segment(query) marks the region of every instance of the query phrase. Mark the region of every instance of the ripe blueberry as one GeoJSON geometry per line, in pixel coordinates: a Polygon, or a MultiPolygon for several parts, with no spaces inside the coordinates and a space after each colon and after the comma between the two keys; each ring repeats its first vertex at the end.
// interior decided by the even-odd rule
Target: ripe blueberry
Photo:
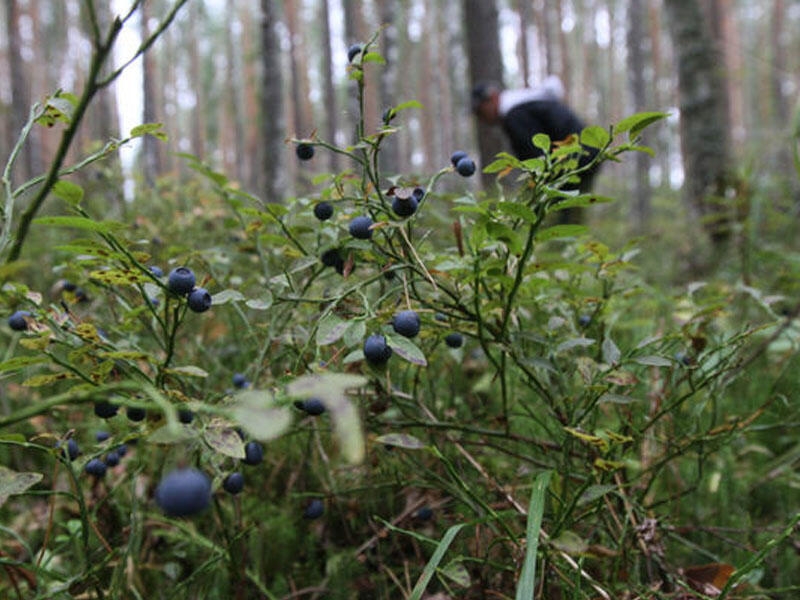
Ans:
{"type": "Polygon", "coordinates": [[[324,201],[317,203],[314,207],[313,212],[315,216],[318,220],[323,221],[330,219],[333,216],[334,210],[333,206],[330,202],[324,201]]]}
{"type": "Polygon", "coordinates": [[[8,324],[11,329],[15,331],[25,331],[28,327],[26,319],[32,316],[29,311],[15,311],[8,319],[8,324]]]}
{"type": "Polygon", "coordinates": [[[449,333],[445,338],[445,342],[448,347],[453,348],[460,348],[463,344],[463,338],[462,334],[457,332],[449,333]]]}
{"type": "Polygon", "coordinates": [[[102,442],[110,438],[110,433],[106,431],[100,431],[96,432],[95,437],[97,442],[102,442]]]}
{"type": "Polygon", "coordinates": [[[392,348],[387,344],[385,336],[378,334],[373,334],[366,338],[363,347],[363,351],[365,358],[370,365],[378,367],[384,365],[388,361],[392,354],[392,348]]]}
{"type": "Polygon", "coordinates": [[[245,444],[245,458],[241,461],[248,465],[257,465],[262,462],[264,453],[263,447],[259,442],[251,441],[245,444]]]}
{"type": "Polygon", "coordinates": [[[373,224],[372,219],[368,216],[357,216],[350,222],[349,229],[349,233],[354,237],[358,239],[370,239],[372,236],[372,231],[370,228],[373,224]]]}
{"type": "Polygon", "coordinates": [[[186,267],[177,267],[170,272],[168,277],[167,286],[170,292],[181,296],[189,294],[195,288],[196,278],[192,270],[186,267]]]}
{"type": "Polygon", "coordinates": [[[244,476],[239,472],[232,472],[223,481],[223,489],[230,494],[235,495],[241,492],[244,486],[244,476]]]}
{"type": "Polygon", "coordinates": [[[303,519],[313,520],[321,517],[324,513],[324,502],[320,499],[316,498],[311,500],[304,510],[303,515],[303,519]]]}
{"type": "Polygon", "coordinates": [[[414,517],[418,520],[422,521],[426,521],[430,520],[433,516],[433,510],[428,506],[422,506],[415,512],[414,517]]]}
{"type": "Polygon", "coordinates": [[[459,160],[456,165],[456,169],[459,174],[465,177],[472,176],[476,170],[476,166],[473,160],[467,157],[464,157],[459,160]]]}
{"type": "Polygon", "coordinates": [[[155,496],[156,504],[169,516],[180,517],[193,515],[207,508],[211,499],[211,482],[207,475],[194,468],[187,468],[174,470],[163,478],[156,489],[155,496]]]}
{"type": "Polygon", "coordinates": [[[453,153],[450,158],[453,167],[456,167],[458,162],[462,159],[468,157],[467,152],[459,150],[454,152],[453,153]]]}
{"type": "Polygon", "coordinates": [[[158,278],[162,278],[164,274],[163,271],[160,267],[154,265],[149,267],[149,269],[154,276],[158,278]]]}
{"type": "Polygon", "coordinates": [[[192,290],[188,295],[188,305],[191,310],[199,313],[204,312],[210,309],[212,305],[212,298],[209,292],[205,288],[197,287],[192,290]]]}
{"type": "Polygon", "coordinates": [[[578,322],[581,327],[587,327],[591,322],[591,317],[588,315],[583,314],[585,315],[580,315],[578,322]]]}
{"type": "Polygon", "coordinates": [[[128,406],[126,409],[126,415],[129,420],[135,422],[139,422],[145,419],[146,415],[146,409],[139,407],[128,406]]]}
{"type": "MultiPolygon", "coordinates": [[[[63,451],[65,456],[71,461],[74,461],[81,453],[79,446],[77,442],[74,438],[70,438],[67,442],[66,447],[63,451]]],[[[60,447],[61,443],[59,442],[58,446],[60,447]]]]}
{"type": "Polygon", "coordinates": [[[191,423],[194,419],[194,412],[188,409],[180,409],[178,412],[178,418],[181,423],[186,424],[191,423]]]}
{"type": "Polygon", "coordinates": [[[106,419],[110,418],[116,415],[119,407],[118,405],[105,400],[94,403],[94,409],[95,415],[101,418],[106,419]]]}
{"type": "Polygon", "coordinates": [[[421,324],[419,315],[414,310],[404,310],[394,315],[392,325],[396,333],[408,338],[413,338],[419,333],[421,324]]]}
{"type": "Polygon", "coordinates": [[[395,213],[396,214],[401,217],[407,217],[412,215],[416,212],[418,205],[418,201],[414,196],[406,198],[395,197],[392,203],[392,208],[395,213]]]}
{"type": "Polygon", "coordinates": [[[118,446],[117,447],[114,451],[121,457],[123,457],[127,454],[128,448],[127,444],[123,443],[118,446]]]}
{"type": "Polygon", "coordinates": [[[235,373],[232,378],[232,382],[235,388],[239,389],[243,389],[249,386],[249,382],[244,374],[240,373],[235,373]]]}
{"type": "Polygon", "coordinates": [[[358,54],[362,52],[362,46],[359,44],[352,44],[348,49],[347,54],[349,63],[352,63],[354,59],[358,54]]]}
{"type": "Polygon", "coordinates": [[[97,477],[102,477],[105,475],[107,468],[106,464],[98,458],[93,458],[87,462],[84,469],[87,474],[97,477]]]}
{"type": "Polygon", "coordinates": [[[115,451],[107,453],[104,462],[109,467],[114,467],[118,465],[120,461],[120,455],[115,451]]]}
{"type": "Polygon", "coordinates": [[[317,416],[323,414],[326,410],[325,403],[319,398],[313,397],[301,402],[298,407],[309,415],[313,416],[317,416]]]}
{"type": "Polygon", "coordinates": [[[311,144],[305,143],[299,143],[296,148],[296,154],[299,159],[305,161],[309,160],[313,157],[315,152],[314,148],[311,144]]]}

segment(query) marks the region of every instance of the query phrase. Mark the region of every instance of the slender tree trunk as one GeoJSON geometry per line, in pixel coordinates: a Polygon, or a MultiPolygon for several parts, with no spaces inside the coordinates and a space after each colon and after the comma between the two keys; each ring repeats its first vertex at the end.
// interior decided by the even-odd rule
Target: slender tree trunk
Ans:
{"type": "MultiPolygon", "coordinates": [[[[322,87],[323,103],[325,107],[326,127],[326,137],[328,141],[335,144],[338,127],[338,110],[333,77],[333,54],[330,23],[330,8],[328,0],[321,0],[319,9],[322,28],[322,55],[321,59],[323,83],[322,87]]],[[[338,172],[340,162],[338,153],[331,152],[327,153],[330,171],[338,172]]]]}
{"type": "Polygon", "coordinates": [[[229,160],[229,168],[239,182],[244,182],[245,142],[243,107],[243,90],[244,84],[241,74],[241,65],[239,61],[241,54],[241,34],[236,34],[234,30],[238,24],[238,31],[243,30],[243,25],[236,17],[235,4],[233,0],[227,0],[226,11],[230,19],[225,30],[225,48],[226,68],[225,75],[227,98],[225,110],[233,138],[232,145],[228,152],[229,160]]]}
{"type": "MultiPolygon", "coordinates": [[[[158,86],[154,53],[146,52],[142,58],[143,122],[148,123],[159,122],[157,110],[156,87],[158,86]]],[[[161,142],[152,136],[143,136],[142,141],[142,170],[145,182],[148,188],[152,188],[161,172],[163,162],[161,142]]],[[[140,8],[141,30],[141,39],[146,39],[150,33],[148,25],[149,16],[148,3],[143,3],[140,8]]]]}
{"type": "MultiPolygon", "coordinates": [[[[204,122],[207,108],[206,90],[202,76],[201,61],[199,44],[193,42],[187,50],[189,54],[189,81],[195,97],[195,104],[190,117],[191,152],[202,159],[205,155],[206,138],[205,134],[206,130],[204,122]]],[[[189,6],[188,15],[189,37],[193,40],[198,40],[205,18],[205,8],[202,1],[194,3],[189,6]]]]}
{"type": "Polygon", "coordinates": [[[518,51],[520,58],[521,71],[523,83],[525,87],[531,86],[531,80],[529,58],[528,29],[530,21],[531,4],[530,0],[517,0],[517,10],[520,22],[519,35],[519,47],[518,51]]]}
{"type": "Polygon", "coordinates": [[[711,30],[697,0],[665,0],[670,32],[677,59],[681,120],[681,142],[685,178],[684,195],[689,204],[701,218],[715,245],[719,246],[729,238],[729,207],[725,206],[726,190],[728,186],[730,161],[729,122],[723,63],[713,41],[711,30]]]}
{"type": "MultiPolygon", "coordinates": [[[[647,103],[646,94],[645,67],[647,58],[645,30],[647,0],[631,0],[628,9],[628,22],[627,42],[629,79],[630,91],[634,112],[644,111],[647,103]]],[[[651,214],[651,191],[648,172],[649,166],[648,156],[643,153],[636,153],[634,161],[634,179],[633,208],[632,212],[634,225],[640,232],[645,230],[651,214]]]]}
{"type": "MultiPolygon", "coordinates": [[[[499,47],[498,14],[494,0],[463,0],[463,15],[465,27],[471,87],[482,81],[494,81],[503,84],[503,65],[499,47]]],[[[478,121],[477,126],[480,155],[480,166],[482,167],[492,162],[496,154],[505,148],[505,141],[499,128],[488,126],[478,121]]],[[[483,187],[488,187],[494,180],[494,175],[482,174],[483,187]]]]}
{"type": "MultiPolygon", "coordinates": [[[[22,42],[19,25],[20,13],[20,6],[17,0],[6,0],[5,4],[6,12],[6,31],[8,42],[8,47],[11,99],[12,126],[10,128],[10,140],[8,140],[8,149],[12,148],[18,137],[19,133],[27,120],[31,106],[30,81],[28,77],[29,70],[23,59],[22,42]]],[[[34,139],[29,138],[23,147],[16,165],[14,181],[19,183],[32,177],[37,171],[37,161],[34,155],[35,147],[34,139]]]]}
{"type": "Polygon", "coordinates": [[[276,0],[261,0],[261,56],[262,68],[261,91],[261,116],[263,149],[261,170],[264,178],[263,196],[266,202],[280,202],[283,197],[282,167],[286,150],[284,143],[283,96],[283,84],[280,53],[280,42],[276,29],[279,20],[276,0]]]}

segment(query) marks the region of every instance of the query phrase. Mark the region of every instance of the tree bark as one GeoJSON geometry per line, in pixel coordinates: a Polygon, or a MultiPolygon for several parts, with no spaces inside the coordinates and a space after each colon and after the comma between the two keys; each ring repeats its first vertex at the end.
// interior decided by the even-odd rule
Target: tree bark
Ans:
{"type": "MultiPolygon", "coordinates": [[[[629,19],[627,37],[628,67],[630,91],[634,112],[640,112],[645,110],[647,106],[645,72],[645,65],[647,61],[647,55],[645,30],[646,16],[646,0],[631,0],[627,10],[629,19]]],[[[647,155],[637,152],[634,161],[634,183],[632,216],[635,228],[641,232],[645,230],[651,214],[651,199],[652,195],[648,175],[649,163],[647,155]]]]}
{"type": "MultiPolygon", "coordinates": [[[[157,110],[156,87],[158,85],[156,72],[155,55],[151,52],[146,52],[142,58],[143,123],[151,123],[159,121],[157,110]]],[[[145,184],[151,188],[155,185],[156,180],[162,171],[163,164],[161,142],[152,136],[147,135],[142,137],[142,168],[145,184]]],[[[142,3],[140,11],[141,27],[141,39],[146,39],[150,33],[148,25],[149,13],[147,3],[142,3]]]]}
{"type": "MultiPolygon", "coordinates": [[[[470,88],[480,81],[493,81],[503,85],[503,66],[499,43],[498,16],[495,0],[463,0],[463,15],[465,28],[470,79],[470,88]]],[[[505,141],[499,128],[477,122],[477,132],[481,167],[493,161],[496,154],[504,149],[505,141]]],[[[482,174],[482,183],[486,188],[495,180],[492,174],[482,174]]]]}
{"type": "MultiPolygon", "coordinates": [[[[336,144],[336,137],[338,129],[338,110],[333,77],[333,54],[330,23],[330,9],[328,0],[321,0],[320,5],[320,19],[322,26],[322,67],[323,85],[322,89],[323,103],[326,108],[325,112],[326,120],[326,138],[331,143],[336,144]]],[[[327,152],[329,170],[335,172],[339,170],[340,161],[338,152],[327,152]]]]}
{"type": "Polygon", "coordinates": [[[266,202],[279,202],[283,199],[282,158],[286,152],[284,141],[284,127],[281,61],[280,52],[280,42],[276,29],[279,20],[276,0],[261,0],[261,58],[262,68],[261,91],[261,122],[263,146],[262,162],[263,184],[263,197],[266,202]]]}
{"type": "Polygon", "coordinates": [[[730,161],[729,118],[723,62],[713,41],[712,32],[697,0],[665,0],[670,32],[677,60],[680,113],[681,142],[684,170],[684,196],[689,205],[701,219],[714,244],[720,247],[729,237],[729,207],[725,206],[726,190],[728,186],[730,161]]]}

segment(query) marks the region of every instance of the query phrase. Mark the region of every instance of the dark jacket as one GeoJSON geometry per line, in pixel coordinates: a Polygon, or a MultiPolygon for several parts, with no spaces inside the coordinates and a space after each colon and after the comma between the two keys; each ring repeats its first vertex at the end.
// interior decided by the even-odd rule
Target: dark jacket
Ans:
{"type": "MultiPolygon", "coordinates": [[[[522,161],[542,155],[542,151],[533,145],[532,137],[540,132],[550,136],[551,143],[564,140],[573,134],[579,134],[585,126],[582,120],[567,106],[558,100],[543,99],[528,101],[514,106],[501,118],[502,126],[510,140],[514,154],[522,161]]],[[[597,167],[583,174],[580,186],[572,185],[563,186],[565,190],[579,188],[583,191],[589,191],[597,167]]],[[[580,167],[588,164],[597,153],[597,149],[585,147],[579,162],[580,167]]]]}

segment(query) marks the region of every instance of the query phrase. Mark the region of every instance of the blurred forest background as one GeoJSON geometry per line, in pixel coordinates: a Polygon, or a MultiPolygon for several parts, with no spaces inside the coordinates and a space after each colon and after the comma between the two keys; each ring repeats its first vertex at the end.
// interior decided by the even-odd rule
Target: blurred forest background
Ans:
{"type": "MultiPolygon", "coordinates": [[[[430,173],[444,166],[455,148],[476,153],[485,164],[504,144],[499,132],[479,131],[469,111],[469,89],[477,79],[494,79],[509,87],[534,85],[549,73],[561,76],[568,100],[589,123],[607,126],[638,110],[665,110],[673,117],[643,140],[657,151],[654,158],[643,155],[622,165],[606,165],[598,188],[628,198],[626,216],[638,228],[648,224],[654,188],[680,189],[686,177],[704,177],[683,168],[678,114],[702,105],[691,134],[684,134],[684,150],[699,149],[701,158],[686,156],[687,163],[708,171],[745,172],[749,185],[767,186],[793,213],[797,191],[792,172],[792,123],[800,80],[800,1],[782,0],[188,0],[162,38],[111,87],[101,91],[71,151],[73,161],[112,137],[123,138],[134,124],[161,121],[170,140],[165,144],[148,136],[122,154],[122,163],[108,165],[104,176],[118,179],[119,185],[107,186],[110,208],[123,200],[121,173],[126,175],[125,195],[152,189],[163,176],[186,178],[190,173],[180,153],[191,153],[240,182],[244,189],[272,202],[303,192],[314,173],[343,168],[336,154],[325,153],[301,170],[285,139],[316,136],[345,146],[352,139],[357,99],[346,72],[348,45],[368,40],[381,29],[375,48],[386,58],[386,65],[368,65],[367,122],[380,126],[383,109],[415,98],[425,108],[405,111],[398,123],[402,129],[385,147],[382,167],[386,173],[430,173]],[[718,165],[703,165],[702,156],[717,155],[718,165]],[[712,120],[718,129],[700,129],[712,120]]],[[[90,49],[81,0],[5,0],[0,45],[0,127],[2,147],[11,149],[30,107],[58,89],[78,93],[88,68],[90,49]]],[[[58,142],[58,132],[36,128],[17,166],[16,183],[42,171],[58,142]]],[[[115,52],[118,67],[173,4],[169,0],[147,0],[135,27],[127,27],[115,52]]],[[[108,3],[99,19],[108,22],[131,7],[127,0],[108,3]]],[[[710,192],[701,180],[699,193],[710,192]]]]}

